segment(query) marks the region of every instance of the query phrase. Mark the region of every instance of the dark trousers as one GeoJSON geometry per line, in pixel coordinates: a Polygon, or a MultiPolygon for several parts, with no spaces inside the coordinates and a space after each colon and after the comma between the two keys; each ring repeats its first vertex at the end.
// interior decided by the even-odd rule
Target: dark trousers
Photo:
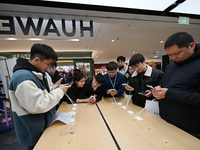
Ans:
{"type": "Polygon", "coordinates": [[[27,147],[27,150],[33,150],[34,146],[29,146],[31,147],[27,147]]]}

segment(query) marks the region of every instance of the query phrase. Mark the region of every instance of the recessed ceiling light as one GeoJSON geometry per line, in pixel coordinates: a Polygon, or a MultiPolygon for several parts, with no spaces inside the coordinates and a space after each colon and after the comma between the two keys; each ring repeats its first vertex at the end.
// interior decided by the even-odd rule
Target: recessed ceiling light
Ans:
{"type": "Polygon", "coordinates": [[[163,43],[165,41],[160,41],[160,43],[163,43]]]}
{"type": "Polygon", "coordinates": [[[135,53],[134,51],[133,53],[135,53]]]}
{"type": "Polygon", "coordinates": [[[100,53],[103,53],[101,50],[100,53]]]}
{"type": "Polygon", "coordinates": [[[35,41],[42,40],[41,38],[30,38],[26,40],[31,40],[35,41]]]}
{"type": "Polygon", "coordinates": [[[111,42],[114,42],[116,40],[111,40],[111,42]]]}
{"type": "Polygon", "coordinates": [[[15,38],[7,38],[7,40],[18,40],[15,38]]]}
{"type": "Polygon", "coordinates": [[[158,53],[159,53],[159,51],[155,52],[158,53]]]}
{"type": "Polygon", "coordinates": [[[81,41],[78,39],[69,39],[66,41],[81,41]]]}

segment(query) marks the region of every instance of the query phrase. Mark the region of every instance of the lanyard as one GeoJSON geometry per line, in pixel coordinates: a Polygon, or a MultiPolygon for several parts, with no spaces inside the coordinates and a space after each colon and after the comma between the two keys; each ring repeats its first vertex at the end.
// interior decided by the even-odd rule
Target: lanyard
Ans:
{"type": "Polygon", "coordinates": [[[113,84],[111,79],[109,75],[108,75],[111,83],[114,89],[115,89],[115,85],[117,76],[117,73],[116,73],[114,81],[114,84],[113,84]]]}

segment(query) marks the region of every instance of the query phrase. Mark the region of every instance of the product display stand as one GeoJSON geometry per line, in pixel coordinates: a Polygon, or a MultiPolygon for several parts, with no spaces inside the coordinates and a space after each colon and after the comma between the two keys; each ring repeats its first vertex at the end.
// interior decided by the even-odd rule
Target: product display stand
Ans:
{"type": "MultiPolygon", "coordinates": [[[[10,145],[16,143],[17,143],[17,139],[14,126],[13,117],[11,104],[9,94],[7,94],[8,102],[9,102],[11,114],[12,129],[10,136],[6,139],[5,138],[4,144],[6,145],[10,145]]],[[[11,78],[10,75],[8,67],[7,61],[8,60],[4,59],[5,60],[5,64],[7,72],[7,75],[5,76],[6,80],[7,89],[4,89],[8,91],[6,92],[8,93],[9,82],[11,78]]]]}

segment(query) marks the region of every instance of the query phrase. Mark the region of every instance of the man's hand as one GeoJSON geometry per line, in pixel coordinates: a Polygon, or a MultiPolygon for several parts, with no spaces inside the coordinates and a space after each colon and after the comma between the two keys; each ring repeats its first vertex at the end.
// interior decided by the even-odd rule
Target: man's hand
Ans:
{"type": "Polygon", "coordinates": [[[66,84],[60,84],[59,88],[61,88],[65,94],[67,91],[71,86],[72,85],[66,86],[66,84]]]}
{"type": "Polygon", "coordinates": [[[168,89],[169,88],[161,88],[160,86],[156,86],[158,87],[155,87],[155,89],[152,89],[153,96],[158,100],[161,99],[165,98],[165,95],[168,89]]]}
{"type": "Polygon", "coordinates": [[[107,94],[111,94],[113,96],[117,95],[119,93],[115,90],[117,89],[109,89],[107,92],[107,94]]]}

